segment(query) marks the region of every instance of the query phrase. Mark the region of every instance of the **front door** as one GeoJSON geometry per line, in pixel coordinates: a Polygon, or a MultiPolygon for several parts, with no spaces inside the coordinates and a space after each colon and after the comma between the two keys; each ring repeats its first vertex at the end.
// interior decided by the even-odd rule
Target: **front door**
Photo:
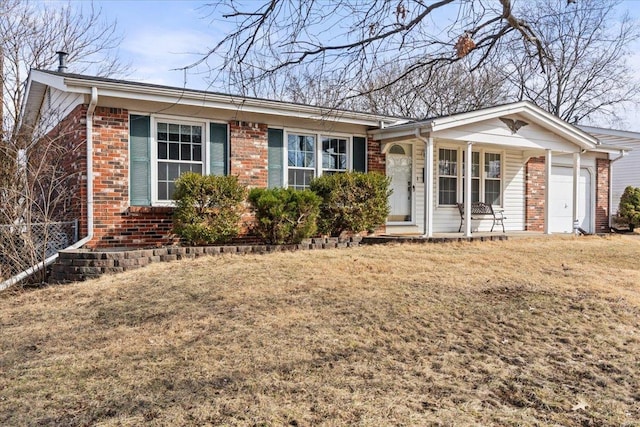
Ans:
{"type": "Polygon", "coordinates": [[[388,222],[410,222],[412,219],[412,162],[411,147],[403,145],[395,144],[389,150],[386,156],[387,176],[391,178],[391,182],[390,186],[392,191],[389,201],[390,205],[390,214],[388,218],[388,222]]]}

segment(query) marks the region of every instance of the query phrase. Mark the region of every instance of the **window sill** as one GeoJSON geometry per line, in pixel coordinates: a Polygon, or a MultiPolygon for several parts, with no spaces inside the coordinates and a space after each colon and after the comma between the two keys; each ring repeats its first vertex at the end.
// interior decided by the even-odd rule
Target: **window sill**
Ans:
{"type": "Polygon", "coordinates": [[[127,211],[125,215],[137,216],[135,215],[154,214],[168,214],[173,213],[174,207],[170,206],[130,206],[127,211]]]}

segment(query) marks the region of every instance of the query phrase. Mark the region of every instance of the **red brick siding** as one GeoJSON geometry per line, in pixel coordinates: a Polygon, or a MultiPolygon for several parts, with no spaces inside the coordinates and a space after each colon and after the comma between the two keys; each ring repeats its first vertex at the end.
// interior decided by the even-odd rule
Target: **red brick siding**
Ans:
{"type": "Polygon", "coordinates": [[[230,153],[231,163],[230,174],[238,176],[239,182],[252,188],[259,187],[266,187],[268,175],[268,132],[267,125],[263,124],[240,121],[230,121],[230,153]]]}
{"type": "Polygon", "coordinates": [[[129,131],[128,110],[99,107],[94,111],[93,122],[93,153],[94,239],[88,243],[88,247],[122,246],[121,239],[121,217],[128,209],[128,178],[129,166],[128,149],[129,131]]]}
{"type": "MultiPolygon", "coordinates": [[[[94,114],[93,124],[94,220],[94,239],[86,246],[91,248],[160,246],[173,243],[178,240],[172,232],[171,207],[129,207],[129,112],[124,109],[98,107],[94,114]]],[[[268,132],[266,124],[232,121],[230,125],[230,174],[238,176],[241,183],[250,187],[266,187],[268,174],[268,132]]],[[[87,105],[82,105],[75,110],[61,123],[60,128],[69,128],[69,143],[80,149],[77,154],[69,157],[69,165],[78,171],[73,194],[77,195],[74,206],[81,220],[83,236],[87,234],[86,219],[86,128],[82,121],[86,115],[87,105]]],[[[379,143],[368,139],[368,170],[385,174],[385,157],[380,151],[379,143]]],[[[254,218],[247,212],[242,219],[242,238],[246,238],[254,218]]]]}
{"type": "Polygon", "coordinates": [[[606,159],[596,159],[596,203],[595,226],[595,232],[598,233],[609,232],[609,217],[610,213],[609,198],[609,184],[610,160],[606,159]]]}
{"type": "Polygon", "coordinates": [[[545,205],[545,194],[546,190],[545,181],[545,157],[530,158],[526,164],[525,195],[525,230],[530,231],[535,231],[544,232],[545,205]]]}
{"type": "Polygon", "coordinates": [[[380,142],[374,140],[369,138],[367,141],[367,172],[377,172],[386,175],[386,156],[381,151],[380,142]]]}
{"type": "Polygon", "coordinates": [[[42,152],[51,155],[63,156],[60,165],[63,171],[65,182],[63,186],[66,194],[64,202],[61,206],[57,206],[56,219],[69,221],[67,220],[79,219],[79,237],[87,236],[86,214],[87,210],[86,201],[87,197],[86,178],[86,128],[83,122],[86,117],[86,105],[79,105],[52,130],[43,139],[40,143],[46,145],[53,144],[57,148],[51,149],[44,146],[42,152]]]}

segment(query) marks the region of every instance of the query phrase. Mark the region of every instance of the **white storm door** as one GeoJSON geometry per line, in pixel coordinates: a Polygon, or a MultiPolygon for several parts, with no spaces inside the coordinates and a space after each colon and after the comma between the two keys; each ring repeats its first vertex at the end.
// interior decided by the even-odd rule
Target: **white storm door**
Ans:
{"type": "MultiPolygon", "coordinates": [[[[573,169],[569,167],[553,166],[550,187],[550,231],[554,233],[573,233],[573,169]]],[[[591,179],[589,171],[584,168],[580,170],[579,187],[579,197],[578,214],[579,226],[587,232],[591,232],[591,179]]]]}
{"type": "Polygon", "coordinates": [[[392,146],[386,156],[387,176],[391,178],[391,182],[390,186],[392,193],[389,200],[390,206],[390,214],[388,218],[388,222],[408,222],[412,221],[412,197],[413,193],[412,172],[412,164],[411,147],[397,144],[392,146]]]}

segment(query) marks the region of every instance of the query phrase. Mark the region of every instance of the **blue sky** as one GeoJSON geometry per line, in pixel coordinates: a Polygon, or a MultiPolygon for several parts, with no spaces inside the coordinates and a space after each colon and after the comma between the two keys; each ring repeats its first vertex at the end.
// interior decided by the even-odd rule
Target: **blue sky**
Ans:
{"type": "MultiPolygon", "coordinates": [[[[208,69],[204,65],[189,71],[186,75],[181,71],[174,71],[174,69],[183,67],[196,61],[206,49],[222,38],[229,29],[219,19],[212,24],[213,17],[204,17],[210,9],[206,7],[204,1],[149,1],[102,0],[93,2],[96,6],[102,8],[102,12],[107,19],[117,19],[119,29],[124,35],[119,54],[122,59],[131,63],[132,69],[127,79],[132,80],[174,86],[183,86],[186,76],[186,87],[196,89],[208,89],[208,69]]],[[[627,119],[628,125],[626,129],[640,131],[640,110],[629,109],[627,119]]],[[[633,16],[640,17],[640,0],[625,0],[622,5],[623,9],[628,9],[633,16]]],[[[633,58],[632,62],[640,71],[640,53],[633,58]]],[[[635,50],[640,52],[640,42],[635,50]]],[[[75,4],[79,5],[83,3],[78,0],[75,4]]]]}

